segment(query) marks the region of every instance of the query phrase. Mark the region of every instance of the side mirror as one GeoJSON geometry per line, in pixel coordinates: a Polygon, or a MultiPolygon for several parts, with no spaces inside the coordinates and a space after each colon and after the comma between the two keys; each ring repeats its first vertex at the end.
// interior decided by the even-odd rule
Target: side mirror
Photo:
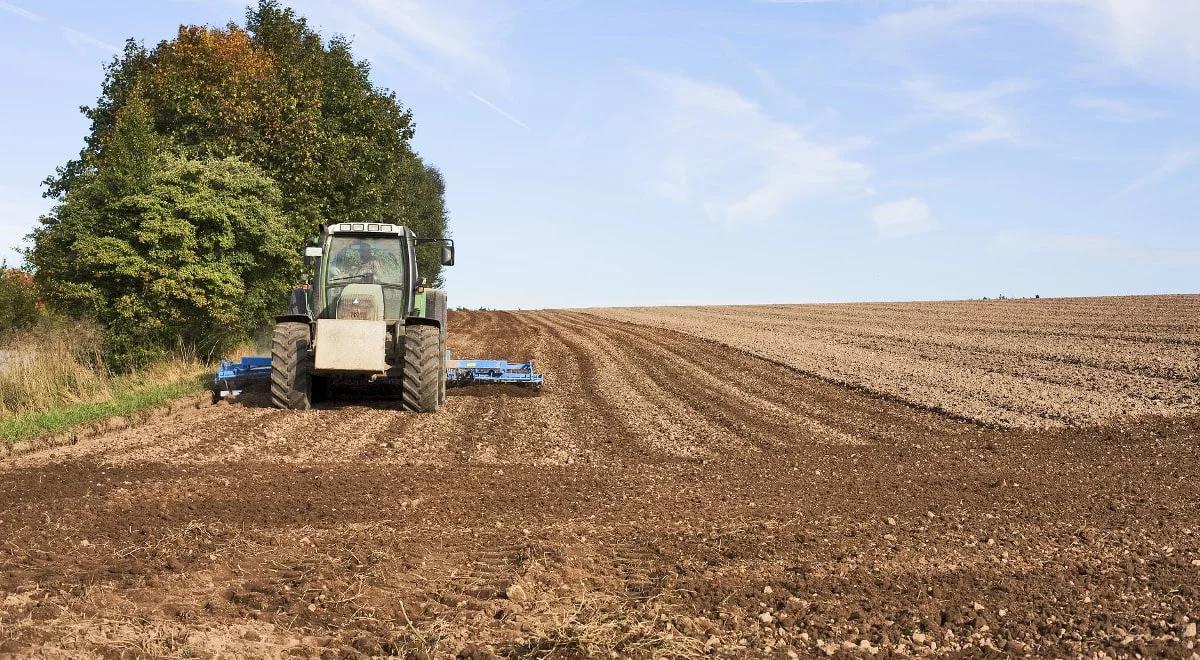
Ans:
{"type": "Polygon", "coordinates": [[[449,267],[454,265],[455,259],[455,250],[453,244],[443,244],[441,252],[441,265],[449,267]]]}
{"type": "Polygon", "coordinates": [[[323,253],[322,247],[316,246],[310,246],[305,248],[304,253],[304,261],[307,266],[315,266],[320,259],[323,253]]]}

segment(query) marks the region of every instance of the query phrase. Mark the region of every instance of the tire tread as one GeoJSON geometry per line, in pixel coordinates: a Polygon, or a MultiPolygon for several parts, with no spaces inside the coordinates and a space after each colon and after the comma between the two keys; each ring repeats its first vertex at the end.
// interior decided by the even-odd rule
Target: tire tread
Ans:
{"type": "Polygon", "coordinates": [[[403,409],[414,412],[436,412],[441,403],[439,379],[442,373],[443,357],[440,353],[441,341],[440,328],[424,325],[410,325],[405,328],[404,351],[404,364],[401,395],[403,409]]]}

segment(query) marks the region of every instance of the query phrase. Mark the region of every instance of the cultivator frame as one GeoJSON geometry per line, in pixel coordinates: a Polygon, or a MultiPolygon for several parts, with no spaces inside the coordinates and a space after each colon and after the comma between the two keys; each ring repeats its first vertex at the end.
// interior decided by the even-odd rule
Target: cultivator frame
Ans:
{"type": "Polygon", "coordinates": [[[476,384],[509,384],[529,387],[539,391],[544,381],[544,376],[535,371],[533,359],[523,363],[514,363],[503,360],[477,359],[451,359],[447,358],[447,387],[458,387],[476,384]]]}
{"type": "MultiPolygon", "coordinates": [[[[451,359],[448,351],[446,357],[446,386],[452,388],[478,384],[483,385],[509,384],[540,390],[546,378],[536,371],[533,360],[521,363],[489,359],[451,359]]],[[[245,387],[253,382],[271,378],[271,356],[246,356],[235,362],[222,359],[213,383],[220,398],[232,398],[238,396],[245,387]]]]}
{"type": "Polygon", "coordinates": [[[246,385],[257,380],[270,378],[271,372],[271,356],[247,356],[236,362],[222,360],[214,379],[218,394],[220,398],[236,397],[246,385]]]}

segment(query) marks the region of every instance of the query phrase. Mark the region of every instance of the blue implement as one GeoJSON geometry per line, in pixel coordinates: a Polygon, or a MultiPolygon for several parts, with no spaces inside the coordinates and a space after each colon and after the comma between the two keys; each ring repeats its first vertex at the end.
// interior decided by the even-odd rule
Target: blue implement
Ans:
{"type": "Polygon", "coordinates": [[[242,387],[247,381],[270,377],[271,371],[271,357],[248,356],[243,358],[238,362],[233,362],[226,360],[222,360],[214,379],[221,397],[235,396],[240,393],[242,387]]]}
{"type": "MultiPolygon", "coordinates": [[[[544,376],[534,370],[534,362],[516,363],[503,360],[477,359],[463,360],[451,359],[447,351],[447,385],[451,387],[475,384],[514,384],[539,389],[544,382],[544,376]]],[[[271,374],[271,358],[267,356],[247,356],[236,362],[222,360],[213,380],[221,397],[236,397],[245,385],[252,381],[269,378],[271,374]]]]}
{"type": "Polygon", "coordinates": [[[539,389],[544,381],[544,376],[535,371],[533,361],[522,363],[515,363],[504,360],[470,359],[448,359],[447,364],[447,383],[450,387],[480,383],[487,384],[500,383],[521,385],[539,389]]]}

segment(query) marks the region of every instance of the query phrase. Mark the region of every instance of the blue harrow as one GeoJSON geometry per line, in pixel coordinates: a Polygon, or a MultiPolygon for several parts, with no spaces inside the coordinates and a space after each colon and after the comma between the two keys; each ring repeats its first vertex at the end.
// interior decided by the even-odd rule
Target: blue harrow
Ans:
{"type": "Polygon", "coordinates": [[[217,387],[218,394],[222,397],[236,397],[247,384],[256,380],[269,378],[271,373],[271,357],[249,356],[243,358],[238,362],[222,360],[219,368],[214,378],[214,383],[217,387]]]}
{"type": "Polygon", "coordinates": [[[544,381],[544,375],[535,372],[533,360],[522,363],[514,363],[503,360],[493,360],[479,359],[463,360],[447,359],[447,383],[448,387],[464,386],[474,384],[511,384],[529,387],[535,390],[539,390],[544,381]]]}
{"type": "MultiPolygon", "coordinates": [[[[539,390],[544,382],[544,375],[535,372],[533,360],[522,363],[484,359],[462,360],[451,359],[447,351],[447,387],[457,387],[478,384],[511,384],[539,390]]],[[[271,374],[271,358],[264,356],[247,356],[236,362],[223,360],[214,378],[214,383],[220,397],[236,397],[244,387],[252,382],[269,378],[271,374]]]]}

